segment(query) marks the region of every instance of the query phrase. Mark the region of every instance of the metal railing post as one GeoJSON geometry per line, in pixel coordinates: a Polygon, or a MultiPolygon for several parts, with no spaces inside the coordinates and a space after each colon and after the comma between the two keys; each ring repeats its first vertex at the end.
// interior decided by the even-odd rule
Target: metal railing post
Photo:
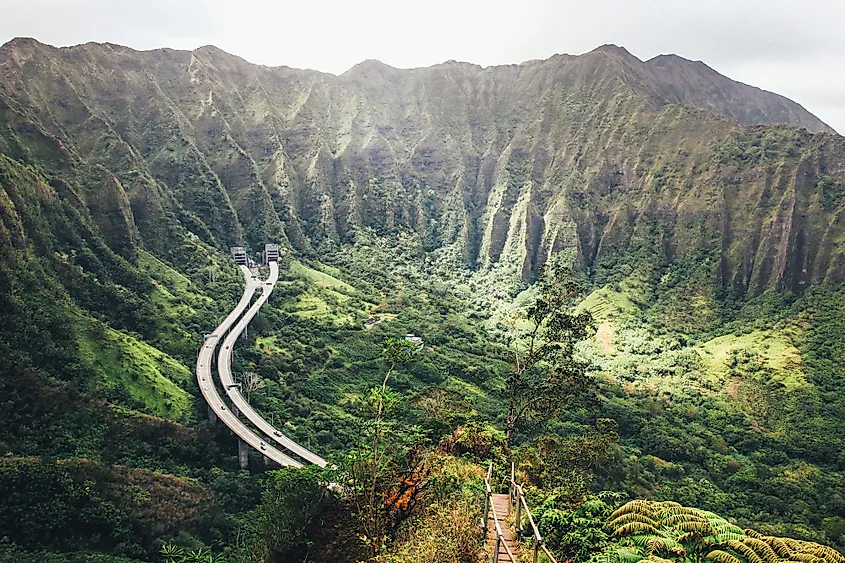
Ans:
{"type": "Polygon", "coordinates": [[[482,526],[483,537],[485,540],[487,536],[489,517],[489,497],[485,488],[484,495],[484,506],[482,526]]]}
{"type": "Polygon", "coordinates": [[[534,548],[533,559],[533,563],[537,563],[538,561],[538,555],[539,545],[535,540],[534,548]]]}
{"type": "Polygon", "coordinates": [[[515,488],[515,463],[512,459],[511,464],[511,475],[509,487],[509,493],[511,506],[513,506],[516,491],[515,488]]]}
{"type": "Polygon", "coordinates": [[[495,547],[493,558],[493,563],[498,563],[499,559],[499,553],[501,541],[501,538],[497,537],[495,547]]]}
{"type": "Polygon", "coordinates": [[[516,535],[520,537],[522,530],[521,513],[522,505],[520,491],[519,487],[516,490],[517,497],[516,506],[516,535]]]}

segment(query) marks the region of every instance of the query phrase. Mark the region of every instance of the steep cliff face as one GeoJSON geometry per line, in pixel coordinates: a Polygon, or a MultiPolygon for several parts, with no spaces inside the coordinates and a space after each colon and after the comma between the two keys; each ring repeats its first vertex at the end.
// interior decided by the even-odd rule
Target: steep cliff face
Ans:
{"type": "Polygon", "coordinates": [[[280,240],[306,252],[350,239],[355,230],[366,226],[383,233],[406,228],[418,232],[427,248],[452,253],[473,269],[506,264],[530,278],[551,254],[568,249],[585,271],[596,272],[645,247],[654,250],[654,261],[666,264],[710,255],[713,275],[724,286],[755,293],[770,289],[798,291],[808,284],[840,280],[845,273],[843,208],[845,188],[845,139],[825,132],[830,128],[789,100],[729,80],[704,65],[664,56],[644,63],[618,47],[605,46],[587,54],[485,69],[452,61],[429,68],[401,70],[367,60],[338,77],[311,71],[256,66],[209,46],[190,52],[167,50],[137,52],[120,46],[92,44],[59,50],[30,40],[15,40],[0,48],[0,152],[33,168],[86,209],[113,249],[124,255],[137,244],[161,252],[168,246],[168,227],[185,229],[212,246],[280,240]]]}

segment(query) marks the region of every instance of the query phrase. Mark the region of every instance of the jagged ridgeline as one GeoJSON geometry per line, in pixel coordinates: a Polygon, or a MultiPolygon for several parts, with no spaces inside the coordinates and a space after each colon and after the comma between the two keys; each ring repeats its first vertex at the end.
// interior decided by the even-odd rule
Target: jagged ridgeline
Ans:
{"type": "Polygon", "coordinates": [[[845,557],[832,548],[811,542],[764,535],[749,529],[744,530],[711,512],[683,506],[675,502],[663,502],[636,500],[624,505],[611,515],[608,527],[613,530],[612,537],[617,539],[618,545],[607,548],[600,558],[607,563],[636,563],[643,561],[656,563],[696,561],[707,561],[717,563],[774,563],[793,562],[816,563],[845,563],[845,557]]]}
{"type": "MultiPolygon", "coordinates": [[[[843,543],[841,397],[841,284],[845,271],[845,140],[795,102],[727,79],[704,65],[669,55],[644,62],[610,45],[585,54],[490,68],[455,62],[405,71],[367,60],[340,76],[252,64],[214,48],[141,52],[105,43],[58,49],[22,38],[0,47],[0,349],[6,376],[0,378],[2,484],[18,504],[0,513],[2,531],[44,527],[32,505],[70,498],[49,539],[17,534],[20,549],[103,551],[151,558],[170,534],[188,530],[207,545],[235,544],[236,525],[220,515],[249,512],[260,501],[257,485],[236,482],[235,443],[219,428],[207,426],[192,370],[203,335],[219,323],[241,292],[242,278],[226,252],[231,245],[255,249],[275,240],[291,251],[277,303],[258,318],[256,345],[239,347],[243,368],[257,367],[269,382],[263,412],[284,416],[299,435],[335,454],[354,443],[352,412],[359,397],[383,379],[377,359],[385,334],[426,333],[427,353],[399,385],[433,438],[472,416],[489,423],[502,413],[498,386],[507,370],[505,356],[477,321],[493,311],[487,293],[509,306],[513,276],[530,281],[552,254],[567,257],[595,290],[585,302],[601,324],[591,360],[608,383],[604,414],[620,420],[624,489],[634,496],[654,494],[730,514],[745,525],[782,524],[775,532],[843,543]],[[168,521],[153,512],[161,470],[180,478],[163,480],[180,499],[168,521]],[[123,536],[88,522],[111,503],[125,508],[123,536]],[[734,496],[705,494],[697,486],[706,478],[734,496]],[[92,476],[104,484],[82,499],[76,494],[92,476]],[[724,309],[750,302],[726,329],[724,309]],[[154,520],[177,524],[145,534],[138,530],[154,520]],[[387,258],[414,252],[414,267],[387,258]],[[64,490],[51,494],[44,484],[60,479],[64,490]],[[803,294],[789,311],[787,293],[803,294]],[[659,339],[645,325],[660,320],[659,339]],[[89,459],[82,465],[52,459],[89,459]],[[447,424],[439,405],[450,404],[447,424]]],[[[619,560],[655,559],[749,563],[843,561],[815,544],[753,535],[707,512],[641,501],[614,515],[619,560]]]]}
{"type": "MultiPolygon", "coordinates": [[[[604,275],[627,262],[662,264],[691,260],[725,287],[756,294],[768,289],[799,291],[810,284],[841,280],[845,271],[843,211],[845,187],[845,140],[793,101],[728,80],[703,64],[671,56],[643,62],[618,47],[603,47],[587,54],[488,68],[453,61],[423,69],[401,70],[368,60],[338,77],[311,71],[253,65],[209,46],[192,52],[163,49],[144,53],[105,43],[58,49],[20,38],[0,49],[0,152],[17,165],[29,167],[61,200],[87,214],[112,249],[129,258],[137,245],[163,255],[171,251],[175,228],[212,247],[279,240],[303,252],[350,240],[362,226],[384,233],[407,230],[417,233],[428,250],[440,249],[471,268],[504,265],[529,278],[552,253],[570,250],[579,268],[604,275]]],[[[4,213],[12,215],[17,207],[4,195],[4,213]]]]}

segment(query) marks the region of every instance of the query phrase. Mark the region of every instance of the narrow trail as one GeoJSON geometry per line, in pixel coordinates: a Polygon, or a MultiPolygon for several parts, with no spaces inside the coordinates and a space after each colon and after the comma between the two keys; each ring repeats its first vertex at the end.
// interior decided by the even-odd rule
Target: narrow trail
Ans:
{"type": "Polygon", "coordinates": [[[498,563],[517,563],[519,559],[520,544],[515,540],[515,536],[507,522],[507,518],[510,511],[510,502],[508,494],[491,494],[493,510],[488,520],[487,549],[498,563]],[[501,541],[497,542],[497,535],[496,524],[497,522],[502,532],[502,536],[501,541]],[[496,558],[495,552],[498,547],[498,557],[496,558]],[[512,553],[514,557],[512,560],[511,555],[512,553]]]}

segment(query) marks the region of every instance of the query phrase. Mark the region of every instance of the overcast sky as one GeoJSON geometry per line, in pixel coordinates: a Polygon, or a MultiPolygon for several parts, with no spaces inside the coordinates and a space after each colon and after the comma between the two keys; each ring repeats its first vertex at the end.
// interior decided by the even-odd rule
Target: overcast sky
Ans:
{"type": "Polygon", "coordinates": [[[521,0],[506,2],[495,0],[433,0],[406,2],[399,0],[236,0],[0,0],[0,43],[18,36],[28,36],[59,47],[92,41],[120,43],[138,49],[169,47],[189,50],[209,43],[256,63],[315,69],[338,74],[364,59],[374,58],[397,67],[425,66],[453,59],[488,65],[515,63],[560,53],[579,54],[606,43],[621,45],[643,60],[668,52],[704,62],[731,78],[782,94],[794,99],[840,132],[845,134],[845,1],[841,0],[521,0]]]}

